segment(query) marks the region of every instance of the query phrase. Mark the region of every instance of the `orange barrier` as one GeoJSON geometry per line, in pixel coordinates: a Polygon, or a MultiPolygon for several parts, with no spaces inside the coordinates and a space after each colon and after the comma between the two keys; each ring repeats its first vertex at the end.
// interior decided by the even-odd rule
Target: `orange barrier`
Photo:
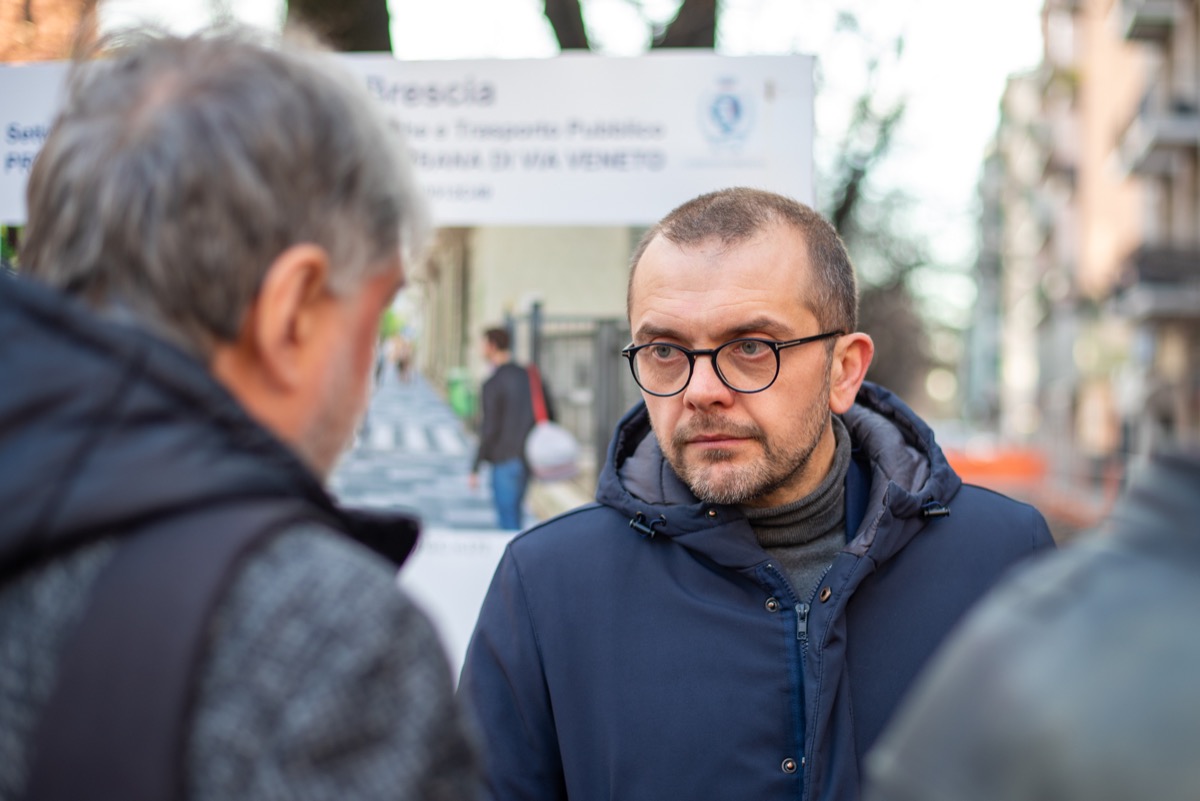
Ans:
{"type": "Polygon", "coordinates": [[[1045,457],[1035,449],[1008,447],[993,449],[983,452],[968,452],[949,449],[944,451],[948,461],[965,483],[986,484],[997,481],[1035,484],[1043,480],[1048,472],[1045,457]]]}
{"type": "Polygon", "coordinates": [[[987,487],[1033,504],[1046,516],[1057,538],[1063,541],[1081,530],[1089,529],[1100,523],[1110,510],[1120,490],[1122,470],[1118,465],[1109,465],[1097,482],[1069,481],[1054,480],[1049,471],[1047,461],[1042,452],[1035,448],[1008,446],[968,452],[951,448],[943,449],[948,461],[964,482],[987,487]]]}

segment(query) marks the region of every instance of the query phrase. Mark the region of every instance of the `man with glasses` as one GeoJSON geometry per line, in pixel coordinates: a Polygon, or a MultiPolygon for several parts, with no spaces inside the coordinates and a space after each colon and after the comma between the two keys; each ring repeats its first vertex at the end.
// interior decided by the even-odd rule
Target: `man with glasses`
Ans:
{"type": "Polygon", "coordinates": [[[701,196],[677,208],[647,233],[633,256],[627,303],[633,342],[623,353],[644,396],[619,424],[594,504],[565,514],[513,540],[499,565],[468,652],[460,687],[485,735],[488,783],[496,799],[857,799],[862,760],[917,672],[961,614],[1015,561],[1053,542],[1043,519],[1033,508],[959,481],[925,424],[891,392],[863,381],[874,352],[871,338],[858,330],[854,271],[836,231],[813,210],[780,195],[737,187],[701,196]]]}

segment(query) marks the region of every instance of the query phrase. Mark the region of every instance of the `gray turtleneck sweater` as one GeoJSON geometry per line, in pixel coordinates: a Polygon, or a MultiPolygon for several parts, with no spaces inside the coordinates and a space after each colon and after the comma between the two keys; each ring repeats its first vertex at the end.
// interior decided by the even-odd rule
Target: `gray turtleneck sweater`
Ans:
{"type": "Polygon", "coordinates": [[[832,420],[836,449],[831,469],[818,487],[803,498],[781,506],[769,508],[742,507],[760,544],[777,562],[789,580],[800,601],[807,602],[813,595],[821,578],[846,541],[844,491],[851,450],[848,433],[840,418],[835,415],[832,420]]]}

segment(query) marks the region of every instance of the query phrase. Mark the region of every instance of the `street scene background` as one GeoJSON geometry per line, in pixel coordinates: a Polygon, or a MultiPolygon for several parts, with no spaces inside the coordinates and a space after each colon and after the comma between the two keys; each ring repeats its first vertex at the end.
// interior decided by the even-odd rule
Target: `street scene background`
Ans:
{"type": "MultiPolygon", "coordinates": [[[[277,30],[291,14],[326,21],[335,48],[391,54],[398,59],[549,58],[568,49],[614,58],[670,47],[702,48],[729,56],[809,53],[814,56],[814,203],[842,233],[860,274],[863,324],[879,347],[869,378],[896,391],[930,422],[951,462],[964,478],[1037,504],[1064,543],[1100,522],[1138,461],[1161,444],[1200,435],[1200,3],[1127,0],[1028,0],[963,4],[949,0],[911,0],[895,3],[746,0],[668,2],[491,0],[423,3],[412,0],[151,3],[137,0],[3,0],[0,4],[0,62],[60,60],[69,54],[76,25],[95,6],[101,31],[147,20],[185,31],[224,18],[277,30]]],[[[626,262],[642,226],[462,226],[443,226],[427,259],[412,267],[409,287],[394,305],[391,332],[412,347],[413,371],[407,380],[386,369],[359,437],[333,477],[333,491],[347,503],[413,508],[425,521],[424,565],[468,552],[479,575],[464,579],[457,601],[468,610],[506,536],[495,530],[486,479],[473,492],[466,481],[478,426],[477,390],[487,374],[478,343],[485,326],[505,325],[515,334],[517,362],[539,364],[563,421],[584,446],[583,473],[575,482],[534,485],[525,515],[528,525],[589,499],[612,425],[637,397],[622,359],[626,262]]],[[[0,256],[19,270],[21,228],[0,226],[0,256]]]]}

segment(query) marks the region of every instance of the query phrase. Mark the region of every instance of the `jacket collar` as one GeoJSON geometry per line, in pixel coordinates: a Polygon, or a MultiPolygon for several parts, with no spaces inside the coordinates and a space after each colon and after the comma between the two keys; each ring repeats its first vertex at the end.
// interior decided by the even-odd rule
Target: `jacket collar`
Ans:
{"type": "Polygon", "coordinates": [[[0,483],[0,506],[10,510],[0,531],[0,565],[21,565],[99,537],[131,530],[157,518],[207,504],[254,498],[289,498],[304,501],[319,517],[330,518],[342,529],[393,558],[409,551],[416,538],[416,521],[405,515],[385,526],[398,533],[395,541],[382,548],[381,513],[358,514],[339,508],[318,479],[287,446],[249,416],[232,395],[193,356],[136,326],[100,318],[79,302],[32,281],[7,278],[0,282],[0,371],[7,387],[0,395],[0,483]]]}
{"type": "MultiPolygon", "coordinates": [[[[934,440],[933,431],[890,391],[865,382],[853,407],[843,418],[850,435],[857,465],[850,472],[856,483],[846,498],[856,506],[848,512],[848,520],[862,519],[851,547],[862,554],[871,549],[878,560],[886,557],[903,545],[898,539],[889,546],[876,546],[876,536],[883,517],[920,520],[945,510],[961,484],[934,440]]],[[[736,507],[705,503],[697,499],[669,465],[657,444],[644,403],[637,403],[619,423],[597,489],[597,501],[628,515],[631,527],[646,537],[666,536],[725,565],[741,569],[761,562],[765,556],[744,516],[736,507]]]]}

